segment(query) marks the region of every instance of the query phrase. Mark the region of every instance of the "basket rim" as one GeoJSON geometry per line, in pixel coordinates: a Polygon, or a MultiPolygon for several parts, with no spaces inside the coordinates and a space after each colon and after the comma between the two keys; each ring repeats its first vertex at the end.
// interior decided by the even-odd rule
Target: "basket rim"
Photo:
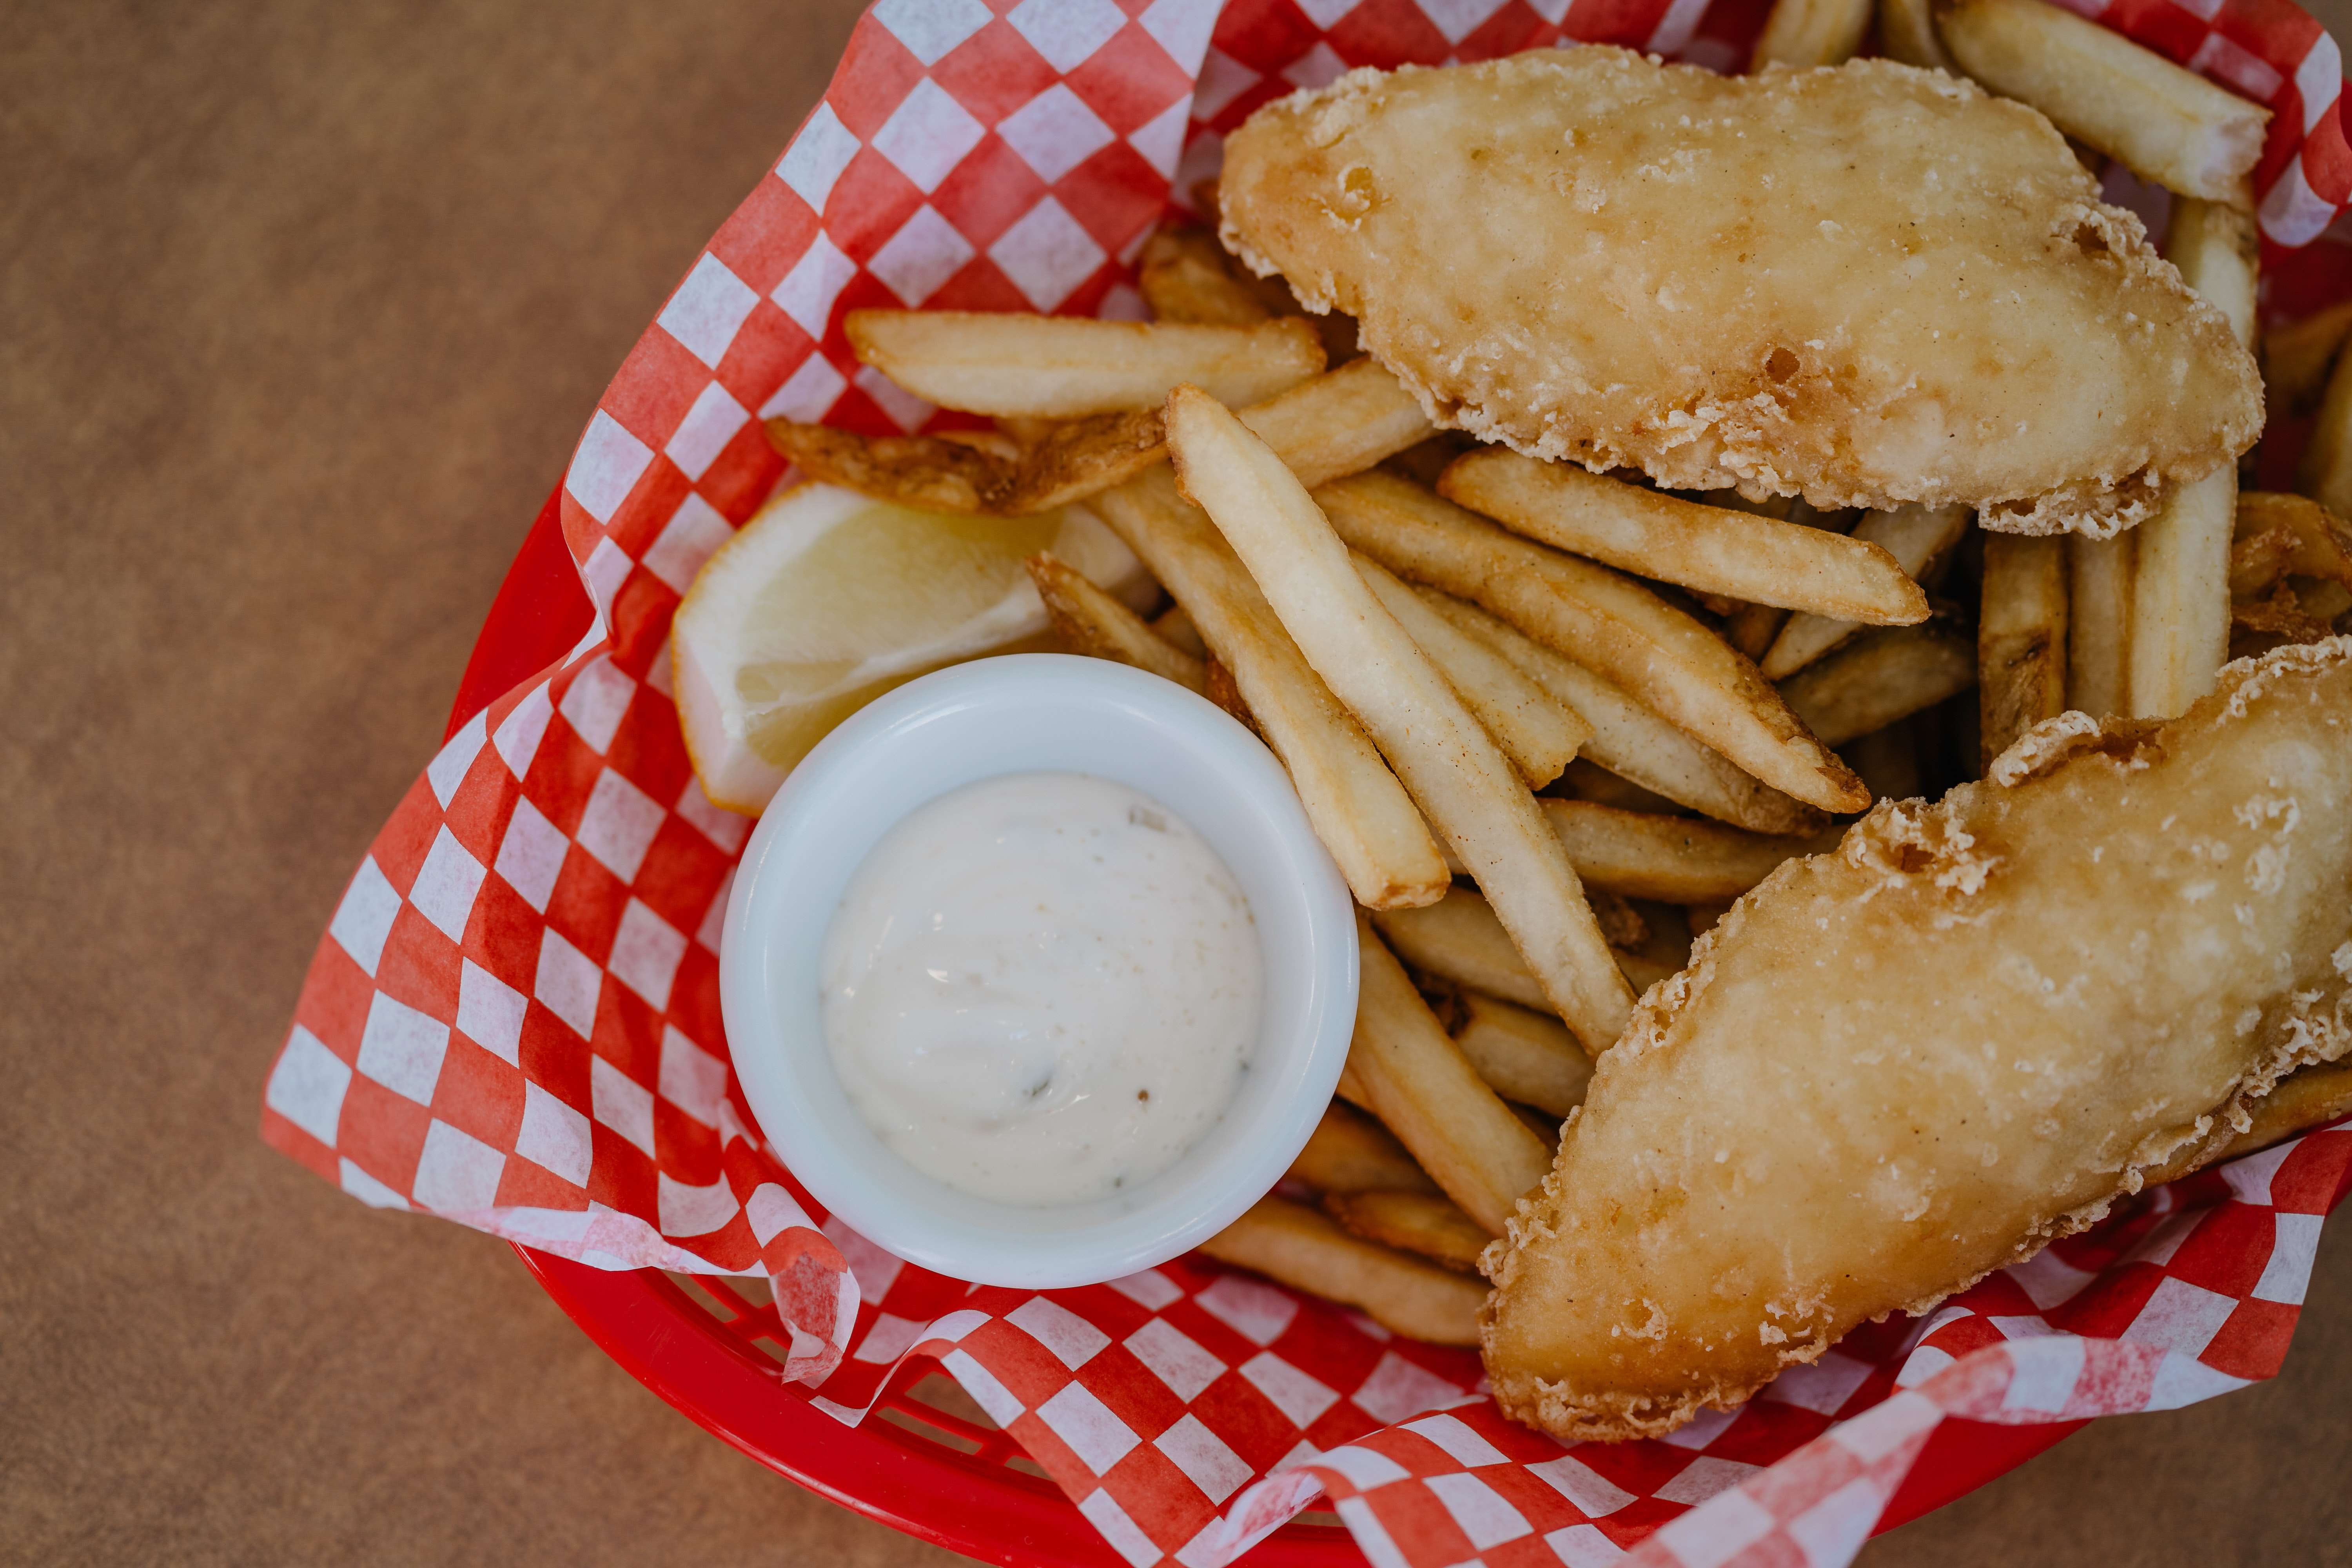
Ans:
{"type": "MultiPolygon", "coordinates": [[[[1010,1568],[1126,1568],[1123,1561],[1070,1500],[978,1479],[969,1471],[870,1424],[853,1427],[782,1390],[775,1376],[746,1364],[714,1325],[659,1289],[646,1271],[604,1270],[514,1243],[514,1251],[539,1285],[602,1352],[679,1412],[748,1456],[820,1496],[919,1539],[1010,1568]]],[[[559,482],[525,536],[496,595],[458,685],[446,732],[453,733],[501,694],[565,658],[593,625],[593,613],[561,531],[559,482]]],[[[1964,1496],[2079,1431],[2087,1422],[2003,1426],[1955,1418],[1937,1429],[1873,1532],[1880,1535],[1964,1496]]],[[[1366,1561],[1343,1531],[1293,1522],[1259,1543],[1240,1560],[1254,1568],[1339,1568],[1366,1561]]]]}

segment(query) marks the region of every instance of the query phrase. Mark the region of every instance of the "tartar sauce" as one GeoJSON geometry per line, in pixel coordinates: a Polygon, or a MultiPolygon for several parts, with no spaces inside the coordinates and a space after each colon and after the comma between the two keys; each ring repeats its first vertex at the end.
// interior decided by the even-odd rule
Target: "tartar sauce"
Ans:
{"type": "Polygon", "coordinates": [[[1187,822],[1127,785],[1073,773],[1030,773],[978,781],[926,803],[883,837],[855,874],[833,919],[820,962],[827,1047],[850,1102],[887,1147],[926,1174],[971,1194],[1019,1205],[1058,1205],[1093,1201],[1165,1172],[1232,1104],[1259,1036],[1264,964],[1247,901],[1224,863],[1187,822]]]}

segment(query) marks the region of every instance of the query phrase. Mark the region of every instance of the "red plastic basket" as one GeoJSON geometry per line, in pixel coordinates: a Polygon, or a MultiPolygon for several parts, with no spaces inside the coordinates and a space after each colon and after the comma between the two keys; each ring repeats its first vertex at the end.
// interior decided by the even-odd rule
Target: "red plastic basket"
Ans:
{"type": "MultiPolygon", "coordinates": [[[[910,1534],[989,1562],[1031,1568],[1124,1568],[1124,1563],[1056,1486],[932,1363],[909,1360],[861,1427],[845,1427],[779,1376],[787,1342],[763,1279],[668,1275],[657,1270],[606,1271],[518,1246],[516,1250],[549,1295],[610,1357],[681,1412],[751,1457],[823,1496],[910,1534]]],[[[455,731],[496,697],[563,657],[589,628],[593,615],[560,530],[556,497],[550,496],[500,588],[461,681],[448,730],[455,731]]],[[[2061,1441],[2085,1423],[2007,1426],[1951,1420],[1937,1431],[1883,1517],[1881,1533],[1944,1505],[2061,1441]]],[[[1240,1560],[1253,1568],[1334,1568],[1364,1561],[1334,1515],[1311,1511],[1295,1518],[1240,1560]]]]}

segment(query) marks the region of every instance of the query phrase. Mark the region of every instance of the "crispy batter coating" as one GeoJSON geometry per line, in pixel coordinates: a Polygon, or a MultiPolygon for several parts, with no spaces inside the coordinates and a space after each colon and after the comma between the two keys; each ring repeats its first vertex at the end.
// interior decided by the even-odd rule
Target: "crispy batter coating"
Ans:
{"type": "Polygon", "coordinates": [[[1435,69],[1360,70],[1262,109],[1228,141],[1220,187],[1224,240],[1262,273],[1279,269],[1308,308],[1356,313],[1365,346],[1423,399],[1433,418],[1536,457],[1642,469],[1670,489],[1738,489],[1749,499],[1799,493],[1822,509],[1965,501],[2003,531],[2110,534],[2149,515],[2168,487],[2205,475],[2252,445],[2263,426],[2259,373],[2220,312],[2187,289],[2131,215],[2098,203],[2096,187],[2040,113],[1947,77],[1884,60],[1729,79],[1602,46],[1435,69]]]}
{"type": "Polygon", "coordinates": [[[1698,943],[1688,970],[1652,990],[1597,1071],[1549,1177],[1483,1260],[1497,1285],[1483,1330],[1488,1375],[1507,1412],[1565,1440],[1654,1436],[1746,1399],[1784,1365],[1811,1361],[1863,1320],[1916,1310],[2098,1217],[2145,1173],[2196,1143],[2226,1141],[2281,1075],[2351,1048],[2352,897],[2352,639],[2336,638],[2228,666],[2216,693],[2161,727],[2063,714],[2031,730],[1980,784],[1959,786],[1941,803],[1883,803],[1831,853],[1785,864],[1698,943]]]}

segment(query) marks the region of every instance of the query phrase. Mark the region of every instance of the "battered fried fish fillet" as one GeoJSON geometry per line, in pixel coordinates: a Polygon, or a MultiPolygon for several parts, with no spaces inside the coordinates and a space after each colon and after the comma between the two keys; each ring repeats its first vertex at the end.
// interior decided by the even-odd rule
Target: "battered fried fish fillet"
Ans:
{"type": "Polygon", "coordinates": [[[2111,533],[2146,519],[2168,487],[2206,474],[2252,445],[2263,425],[2260,375],[2221,312],[2188,290],[2130,214],[2099,204],[2096,187],[2040,113],[1945,76],[1882,60],[1732,79],[1600,46],[1435,69],[1360,70],[1262,109],[1228,141],[1220,186],[1223,241],[1263,274],[1279,269],[1308,308],[1355,313],[1365,346],[1422,399],[1433,418],[1539,458],[1640,468],[1671,489],[1736,488],[1751,499],[1799,493],[1819,509],[1965,501],[2003,531],[2111,533]]]}
{"type": "Polygon", "coordinates": [[[1958,788],[1941,803],[1883,803],[1831,853],[1783,865],[1697,944],[1687,971],[1653,989],[1598,1068],[1548,1178],[1482,1260],[1496,1285],[1484,1324],[1485,1364],[1506,1410],[1565,1440],[1664,1434],[1706,1407],[1735,1407],[1787,1364],[1811,1361],[1860,1321],[1928,1305],[2095,1219],[2171,1155],[2228,1139],[2284,1073],[2352,1048],[2352,639],[2337,638],[2228,666],[2216,693],[2160,728],[2066,714],[2041,724],[1996,763],[1993,780],[1958,788]]]}

